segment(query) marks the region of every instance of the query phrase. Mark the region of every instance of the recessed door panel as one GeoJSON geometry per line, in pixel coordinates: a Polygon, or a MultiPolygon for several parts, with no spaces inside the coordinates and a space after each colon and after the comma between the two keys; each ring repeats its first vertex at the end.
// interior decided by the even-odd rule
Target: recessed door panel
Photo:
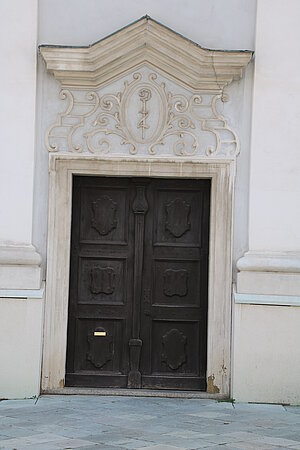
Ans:
{"type": "Polygon", "coordinates": [[[197,376],[199,372],[198,360],[194,355],[199,352],[199,344],[198,321],[188,321],[152,320],[151,340],[152,348],[156,350],[152,352],[152,357],[151,361],[152,371],[154,375],[167,375],[176,377],[180,375],[189,376],[197,376]]]}
{"type": "Polygon", "coordinates": [[[199,305],[200,303],[200,289],[201,277],[199,276],[200,272],[199,261],[187,260],[175,260],[155,259],[154,264],[153,287],[154,285],[153,299],[153,305],[180,306],[185,307],[199,305]]]}
{"type": "Polygon", "coordinates": [[[153,201],[155,202],[154,229],[153,244],[166,245],[189,245],[194,246],[201,245],[201,221],[202,217],[201,213],[202,205],[202,192],[197,192],[190,190],[178,190],[157,188],[153,201]]]}
{"type": "Polygon", "coordinates": [[[75,364],[76,371],[88,371],[98,373],[108,372],[111,373],[120,373],[124,372],[124,367],[122,363],[123,355],[123,339],[124,333],[123,324],[123,320],[97,319],[78,319],[77,325],[78,341],[78,348],[76,353],[75,364]]]}
{"type": "Polygon", "coordinates": [[[99,186],[95,182],[90,186],[85,186],[81,192],[81,205],[80,228],[80,238],[81,242],[92,241],[103,243],[126,243],[128,239],[128,223],[127,223],[129,204],[128,203],[127,189],[123,187],[121,181],[113,186],[107,186],[108,182],[104,180],[99,186]]]}
{"type": "Polygon", "coordinates": [[[124,258],[88,257],[80,257],[79,278],[79,288],[78,303],[124,304],[126,300],[126,288],[127,260],[124,258]]]}

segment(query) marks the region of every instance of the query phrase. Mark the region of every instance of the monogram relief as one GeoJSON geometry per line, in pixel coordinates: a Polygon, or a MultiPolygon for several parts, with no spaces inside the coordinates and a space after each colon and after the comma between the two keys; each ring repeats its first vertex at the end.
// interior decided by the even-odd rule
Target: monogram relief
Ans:
{"type": "Polygon", "coordinates": [[[152,95],[151,89],[143,88],[138,93],[141,100],[142,106],[142,110],[138,113],[142,116],[140,120],[137,125],[137,128],[141,128],[142,130],[142,141],[146,140],[145,139],[145,130],[149,129],[149,125],[147,123],[147,118],[149,114],[149,112],[147,109],[147,102],[151,99],[152,95]]]}
{"type": "Polygon", "coordinates": [[[61,90],[61,99],[69,101],[66,110],[58,115],[54,124],[50,126],[46,134],[46,144],[49,151],[97,154],[101,155],[117,152],[134,154],[141,153],[151,155],[171,153],[169,148],[176,157],[194,157],[209,158],[216,157],[220,158],[235,157],[239,151],[239,143],[236,133],[229,127],[228,122],[218,111],[218,104],[228,100],[226,95],[201,92],[195,93],[179,87],[145,67],[141,72],[136,72],[125,78],[122,89],[109,93],[102,93],[101,89],[88,92],[79,90],[65,89],[61,90]]]}

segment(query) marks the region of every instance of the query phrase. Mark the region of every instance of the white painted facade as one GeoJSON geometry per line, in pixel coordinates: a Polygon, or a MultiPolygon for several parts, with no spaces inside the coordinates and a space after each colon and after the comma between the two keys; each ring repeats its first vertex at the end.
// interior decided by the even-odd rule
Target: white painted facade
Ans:
{"type": "MultiPolygon", "coordinates": [[[[0,243],[0,359],[4,368],[0,372],[0,396],[6,398],[20,398],[38,395],[40,391],[42,352],[44,347],[44,372],[45,377],[45,359],[49,326],[55,329],[50,311],[54,304],[52,293],[60,292],[58,283],[54,290],[55,275],[50,268],[55,266],[52,235],[56,233],[51,210],[53,190],[50,183],[50,207],[48,202],[49,192],[49,155],[45,141],[47,131],[67,105],[59,96],[61,86],[52,74],[47,72],[44,61],[38,53],[38,45],[86,46],[107,36],[146,14],[203,47],[226,50],[248,50],[256,52],[253,60],[245,69],[241,80],[232,82],[225,90],[230,100],[221,104],[221,113],[237,136],[240,144],[240,154],[232,161],[235,166],[233,220],[228,209],[232,238],[226,283],[232,285],[232,309],[229,295],[226,301],[232,316],[232,328],[228,320],[229,332],[221,336],[218,347],[223,349],[224,339],[231,339],[231,347],[226,364],[230,366],[225,376],[218,373],[218,368],[211,372],[220,393],[240,401],[300,403],[300,387],[297,381],[300,367],[300,354],[297,348],[300,336],[300,209],[298,200],[300,187],[300,165],[298,132],[300,87],[298,73],[300,63],[298,19],[300,15],[299,0],[257,0],[213,0],[191,0],[184,2],[155,1],[82,1],[32,0],[25,3],[18,0],[13,6],[1,5],[1,47],[6,70],[1,73],[1,95],[4,102],[1,112],[1,121],[4,138],[1,155],[0,200],[1,210],[0,243]],[[44,282],[47,297],[45,309],[44,282]]],[[[64,349],[59,349],[61,364],[52,366],[53,388],[63,388],[64,349]]],[[[78,166],[79,173],[91,173],[89,167],[78,166]]],[[[62,334],[53,341],[57,347],[64,339],[62,334]]],[[[88,164],[88,159],[80,158],[73,164],[88,164]]],[[[216,337],[218,329],[210,328],[209,333],[216,337]]],[[[128,165],[135,158],[127,152],[128,165]]],[[[167,81],[174,92],[180,88],[167,81]]],[[[120,149],[118,158],[125,156],[125,149],[120,149]]],[[[68,260],[67,246],[61,255],[68,260]]],[[[201,164],[200,156],[194,165],[201,164]]]]}

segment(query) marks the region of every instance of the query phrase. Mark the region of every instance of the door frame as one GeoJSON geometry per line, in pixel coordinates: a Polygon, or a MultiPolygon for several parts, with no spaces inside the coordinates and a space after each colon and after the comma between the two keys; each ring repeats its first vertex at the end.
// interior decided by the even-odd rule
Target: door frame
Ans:
{"type": "Polygon", "coordinates": [[[231,305],[232,283],[232,224],[234,185],[236,166],[235,159],[210,160],[206,159],[188,160],[129,157],[125,158],[51,154],[49,161],[49,204],[48,227],[47,263],[42,378],[41,388],[43,392],[53,392],[64,388],[67,340],[69,284],[70,248],[72,201],[72,175],[83,175],[117,177],[141,177],[187,179],[207,178],[211,180],[209,251],[207,357],[207,393],[217,398],[230,397],[231,363],[231,305]]]}

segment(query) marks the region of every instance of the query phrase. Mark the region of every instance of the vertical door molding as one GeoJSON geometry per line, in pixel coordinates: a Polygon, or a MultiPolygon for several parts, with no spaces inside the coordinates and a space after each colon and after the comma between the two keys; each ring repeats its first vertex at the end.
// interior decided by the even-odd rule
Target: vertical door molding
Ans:
{"type": "Polygon", "coordinates": [[[142,342],[140,338],[140,317],[141,303],[142,281],[143,265],[144,243],[144,227],[145,215],[148,210],[148,204],[145,195],[146,184],[136,183],[136,195],[132,207],[135,219],[134,269],[133,294],[133,306],[132,336],[129,342],[130,352],[130,371],[128,375],[128,388],[141,388],[141,374],[139,369],[140,357],[142,342]]]}

